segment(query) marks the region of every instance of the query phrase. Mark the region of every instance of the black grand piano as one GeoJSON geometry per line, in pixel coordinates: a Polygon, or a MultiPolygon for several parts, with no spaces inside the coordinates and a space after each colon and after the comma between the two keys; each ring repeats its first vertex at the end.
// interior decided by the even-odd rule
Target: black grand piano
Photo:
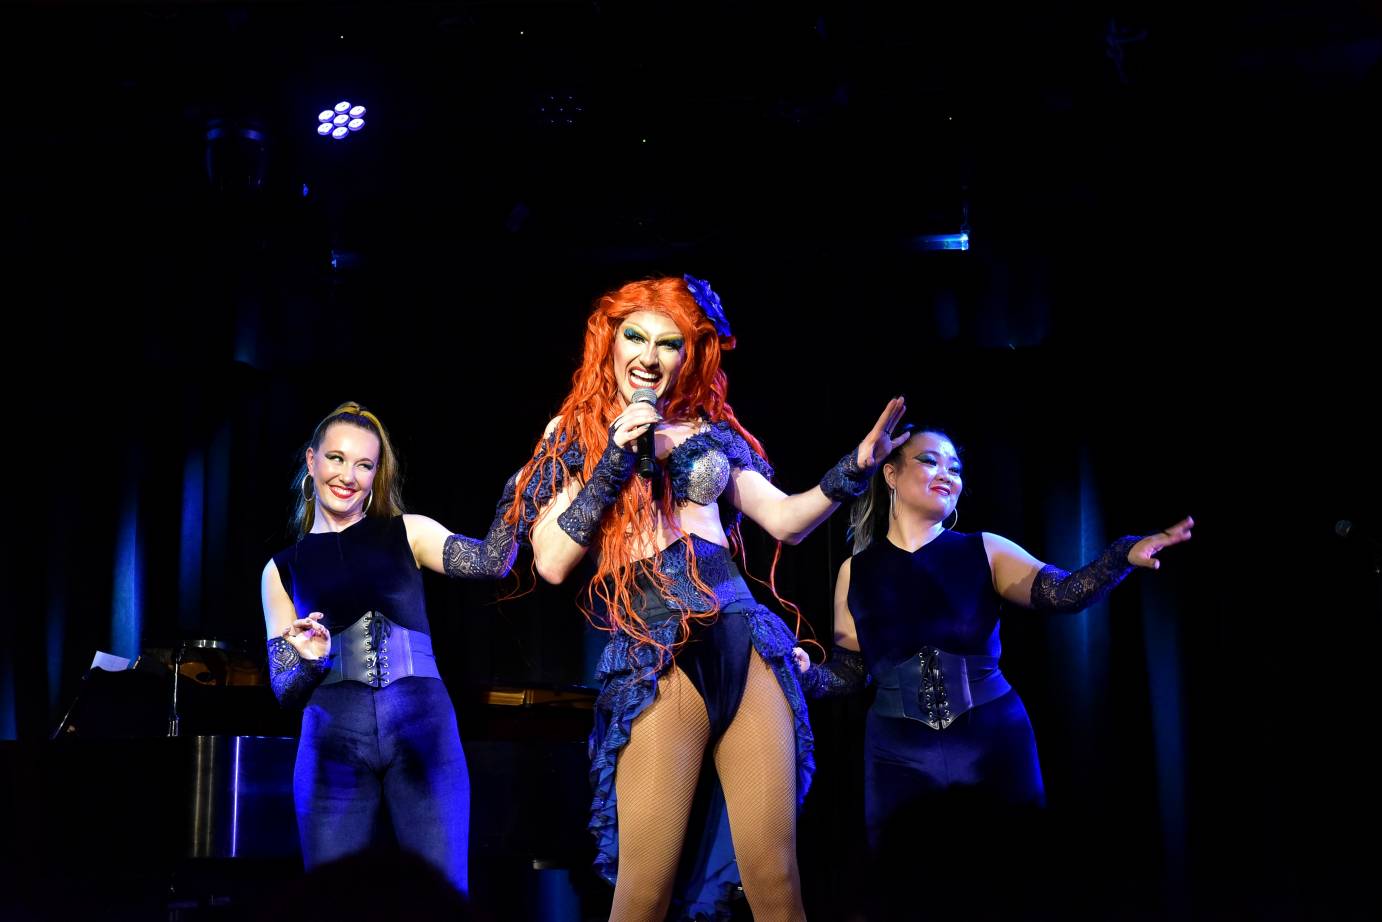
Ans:
{"type": "MultiPolygon", "coordinates": [[[[262,653],[248,644],[205,639],[145,650],[130,668],[115,672],[93,667],[83,677],[79,692],[47,743],[6,744],[4,764],[15,804],[12,830],[34,830],[36,840],[17,848],[6,875],[16,877],[7,902],[0,901],[0,918],[261,919],[278,891],[303,877],[290,789],[301,713],[281,710],[268,687],[262,653]]],[[[589,871],[592,849],[585,827],[589,800],[585,747],[594,695],[590,688],[539,683],[459,687],[450,681],[472,779],[471,900],[479,919],[571,922],[606,917],[610,890],[589,871]]],[[[379,854],[387,854],[391,842],[381,838],[379,854]]]]}

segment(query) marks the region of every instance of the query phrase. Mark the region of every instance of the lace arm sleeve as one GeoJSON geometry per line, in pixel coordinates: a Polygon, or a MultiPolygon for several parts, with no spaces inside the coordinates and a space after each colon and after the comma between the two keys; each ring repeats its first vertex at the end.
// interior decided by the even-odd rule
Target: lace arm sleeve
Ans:
{"type": "Polygon", "coordinates": [[[487,534],[482,540],[452,533],[446,540],[443,550],[443,562],[446,574],[455,578],[480,578],[499,579],[507,575],[515,558],[519,541],[516,528],[504,521],[504,516],[516,498],[516,485],[519,473],[517,472],[508,479],[487,534]]]}
{"type": "Polygon", "coordinates": [[[271,687],[281,706],[285,708],[302,708],[314,690],[330,671],[331,663],[329,656],[314,660],[303,659],[291,643],[282,637],[274,637],[267,642],[268,660],[271,687]]]}
{"type": "Polygon", "coordinates": [[[558,518],[558,526],[574,541],[585,548],[590,546],[606,512],[613,504],[634,471],[636,455],[619,447],[614,441],[612,427],[611,436],[606,448],[586,482],[576,496],[558,518]]]}
{"type": "Polygon", "coordinates": [[[867,490],[874,469],[860,467],[857,462],[857,450],[852,450],[824,475],[819,484],[822,491],[832,502],[843,503],[861,495],[867,490]]]}
{"type": "Polygon", "coordinates": [[[813,664],[800,678],[803,690],[808,698],[838,697],[862,691],[868,685],[864,661],[861,653],[834,646],[829,661],[819,664],[813,664]]]}
{"type": "Polygon", "coordinates": [[[1126,536],[1114,542],[1089,564],[1072,573],[1052,565],[1042,568],[1033,583],[1031,593],[1031,607],[1038,610],[1060,612],[1075,612],[1102,601],[1134,568],[1128,561],[1128,552],[1140,540],[1140,536],[1126,536]]]}

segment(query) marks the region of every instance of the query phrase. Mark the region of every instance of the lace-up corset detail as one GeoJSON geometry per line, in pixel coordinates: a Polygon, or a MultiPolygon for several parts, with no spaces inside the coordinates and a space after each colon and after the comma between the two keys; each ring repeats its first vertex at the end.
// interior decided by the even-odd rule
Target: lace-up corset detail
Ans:
{"type": "Polygon", "coordinates": [[[332,666],[324,684],[346,681],[356,681],[378,689],[385,688],[398,679],[410,676],[441,678],[436,666],[430,636],[419,631],[412,631],[397,624],[380,612],[370,611],[345,630],[334,635],[331,642],[332,666]]]}
{"type": "Polygon", "coordinates": [[[362,619],[364,623],[364,636],[362,645],[364,653],[363,664],[366,668],[365,678],[366,684],[388,685],[390,680],[388,649],[388,643],[393,624],[379,612],[367,612],[362,619]]]}

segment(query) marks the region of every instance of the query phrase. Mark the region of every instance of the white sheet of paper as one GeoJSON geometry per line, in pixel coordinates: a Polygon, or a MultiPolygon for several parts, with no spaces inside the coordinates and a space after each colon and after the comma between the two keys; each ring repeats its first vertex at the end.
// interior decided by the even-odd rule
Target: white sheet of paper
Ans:
{"type": "Polygon", "coordinates": [[[125,658],[97,650],[90,668],[98,668],[108,671],[122,671],[129,668],[130,660],[125,658]]]}

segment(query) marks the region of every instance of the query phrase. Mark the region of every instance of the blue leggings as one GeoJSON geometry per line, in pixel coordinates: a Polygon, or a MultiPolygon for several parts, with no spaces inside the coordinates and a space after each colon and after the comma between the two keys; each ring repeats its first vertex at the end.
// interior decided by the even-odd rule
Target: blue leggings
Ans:
{"type": "Polygon", "coordinates": [[[1033,732],[1024,705],[1015,690],[962,714],[952,726],[939,731],[917,721],[868,713],[865,735],[865,823],[871,846],[878,849],[889,827],[917,820],[919,807],[943,801],[949,795],[967,797],[971,802],[995,808],[1044,806],[1044,789],[1033,732]]]}
{"type": "Polygon", "coordinates": [[[305,866],[310,868],[365,849],[373,840],[381,804],[386,805],[398,844],[435,864],[462,893],[467,893],[470,787],[454,711],[445,685],[436,678],[407,677],[379,690],[351,680],[317,688],[305,710],[294,776],[294,799],[305,866]]]}

